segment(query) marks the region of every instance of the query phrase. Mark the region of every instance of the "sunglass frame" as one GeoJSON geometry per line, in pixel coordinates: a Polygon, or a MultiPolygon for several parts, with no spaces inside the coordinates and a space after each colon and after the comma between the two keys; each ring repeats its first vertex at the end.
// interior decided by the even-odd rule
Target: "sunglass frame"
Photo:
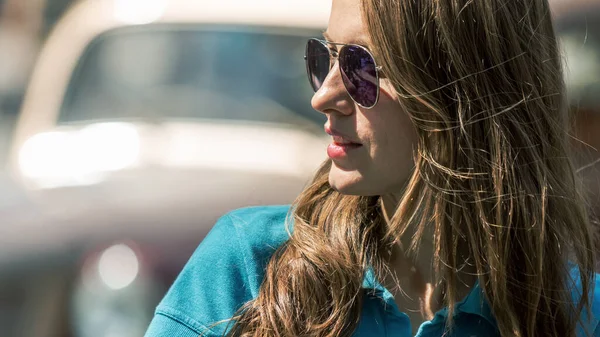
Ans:
{"type": "MultiPolygon", "coordinates": [[[[327,49],[329,53],[329,73],[336,63],[331,61],[333,57],[335,59],[339,62],[339,56],[344,48],[353,47],[358,47],[365,51],[371,58],[375,67],[376,83],[376,97],[374,103],[370,106],[365,106],[359,103],[350,93],[345,82],[342,81],[347,92],[350,97],[356,104],[365,109],[371,109],[378,103],[380,92],[380,78],[379,73],[382,69],[382,67],[378,66],[375,58],[367,47],[357,44],[352,44],[333,42],[316,38],[312,38],[307,41],[304,58],[306,65],[306,69],[310,84],[315,92],[319,89],[315,90],[308,62],[308,48],[310,41],[317,41],[327,49]],[[332,45],[343,46],[339,51],[333,51],[328,45],[332,45]]],[[[342,68],[339,64],[338,66],[340,73],[343,76],[342,68]]],[[[323,83],[329,74],[328,73],[323,81],[323,83]]]]}

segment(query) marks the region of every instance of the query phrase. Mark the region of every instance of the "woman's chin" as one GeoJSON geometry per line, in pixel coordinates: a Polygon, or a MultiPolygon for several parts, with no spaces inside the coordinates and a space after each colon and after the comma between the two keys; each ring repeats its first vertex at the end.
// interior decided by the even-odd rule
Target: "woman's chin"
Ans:
{"type": "Polygon", "coordinates": [[[333,165],[329,173],[329,183],[332,188],[338,192],[342,194],[349,195],[377,195],[369,190],[364,178],[360,172],[356,171],[351,171],[341,170],[333,165]]]}

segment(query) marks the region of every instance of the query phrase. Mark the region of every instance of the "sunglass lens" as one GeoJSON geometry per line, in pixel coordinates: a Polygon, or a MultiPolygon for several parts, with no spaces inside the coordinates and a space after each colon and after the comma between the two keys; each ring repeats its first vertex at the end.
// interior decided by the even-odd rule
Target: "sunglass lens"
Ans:
{"type": "Polygon", "coordinates": [[[350,96],[360,105],[367,108],[373,107],[377,101],[379,88],[378,83],[378,77],[375,62],[371,54],[365,49],[359,46],[347,45],[340,51],[339,60],[343,82],[350,96]]]}
{"type": "Polygon", "coordinates": [[[328,48],[324,44],[319,41],[311,38],[307,43],[306,50],[306,64],[309,80],[312,87],[315,92],[321,87],[330,70],[330,56],[328,48]]]}

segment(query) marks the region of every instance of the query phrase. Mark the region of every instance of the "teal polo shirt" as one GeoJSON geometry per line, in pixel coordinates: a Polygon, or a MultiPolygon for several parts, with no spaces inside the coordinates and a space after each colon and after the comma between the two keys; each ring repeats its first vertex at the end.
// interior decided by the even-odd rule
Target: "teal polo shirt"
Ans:
{"type": "MultiPolygon", "coordinates": [[[[155,311],[155,315],[146,333],[146,337],[162,337],[167,336],[196,337],[203,333],[209,337],[222,336],[227,327],[227,323],[217,325],[213,323],[229,319],[245,303],[257,297],[267,263],[275,250],[290,237],[284,224],[290,205],[243,208],[222,216],[194,253],[155,311]]],[[[407,315],[399,310],[391,293],[376,280],[372,271],[368,271],[363,281],[364,297],[362,312],[358,327],[353,336],[358,337],[407,337],[412,336],[411,324],[407,315]]],[[[452,331],[445,331],[446,307],[436,313],[433,319],[421,325],[416,336],[425,337],[499,336],[495,320],[477,282],[468,295],[457,306],[454,314],[455,326],[452,331]]],[[[600,337],[600,329],[597,328],[600,316],[600,295],[592,298],[592,314],[585,313],[584,324],[578,327],[578,336],[583,337],[584,328],[594,332],[593,336],[600,337]]],[[[574,269],[574,297],[579,286],[578,278],[574,269]]],[[[599,288],[600,277],[595,279],[595,289],[599,288]]]]}

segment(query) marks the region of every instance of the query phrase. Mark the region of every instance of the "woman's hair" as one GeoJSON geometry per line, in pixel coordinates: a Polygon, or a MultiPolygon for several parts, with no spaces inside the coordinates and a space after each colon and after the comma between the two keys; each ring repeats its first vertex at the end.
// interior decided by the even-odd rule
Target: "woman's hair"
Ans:
{"type": "Polygon", "coordinates": [[[569,154],[568,115],[565,103],[561,62],[547,0],[480,1],[464,0],[362,0],[362,9],[375,57],[394,86],[400,103],[413,122],[418,135],[414,171],[407,184],[401,201],[389,223],[384,221],[380,197],[343,195],[333,190],[327,182],[331,161],[324,162],[313,180],[292,206],[294,223],[291,238],[275,252],[270,261],[257,298],[244,305],[233,319],[230,336],[350,336],[359,322],[363,295],[362,282],[366,269],[372,267],[379,276],[386,275],[386,252],[410,225],[419,229],[413,240],[414,250],[426,228],[433,229],[436,246],[434,265],[436,278],[443,290],[445,303],[451,318],[457,303],[458,273],[466,263],[476,270],[480,286],[491,308],[502,337],[546,336],[563,337],[574,336],[578,317],[589,305],[588,296],[572,299],[570,270],[574,264],[579,267],[583,295],[590,293],[594,262],[591,231],[569,154]]]}

